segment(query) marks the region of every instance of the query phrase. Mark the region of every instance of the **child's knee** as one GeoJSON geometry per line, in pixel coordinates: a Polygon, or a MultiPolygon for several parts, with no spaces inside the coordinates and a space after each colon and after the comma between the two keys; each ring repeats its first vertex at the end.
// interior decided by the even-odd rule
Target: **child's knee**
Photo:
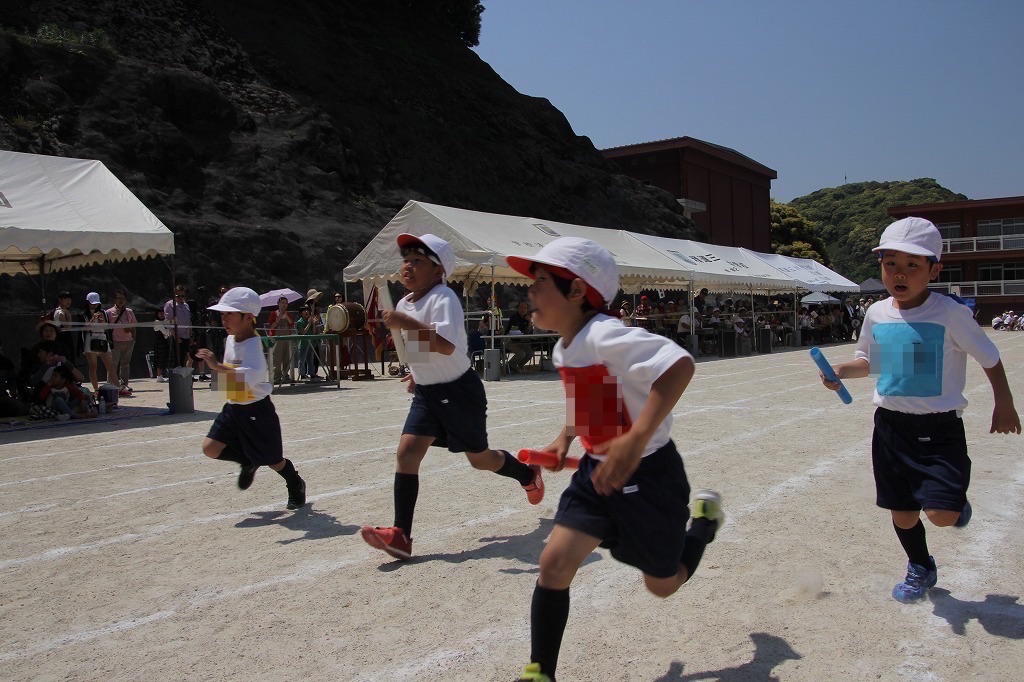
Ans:
{"type": "Polygon", "coordinates": [[[209,438],[205,438],[202,445],[202,450],[205,455],[210,458],[217,459],[225,447],[224,443],[209,438]]]}
{"type": "Polygon", "coordinates": [[[940,510],[936,510],[930,509],[925,511],[930,522],[937,527],[945,527],[952,526],[956,523],[960,516],[960,511],[940,510]]]}
{"type": "Polygon", "coordinates": [[[644,574],[645,585],[649,592],[661,598],[667,598],[675,593],[683,583],[680,579],[680,575],[669,578],[658,578],[644,574]]]}
{"type": "Polygon", "coordinates": [[[540,568],[539,583],[544,587],[551,589],[565,589],[570,585],[579,567],[573,563],[568,555],[558,552],[550,552],[544,551],[541,555],[539,567],[540,568]]]}

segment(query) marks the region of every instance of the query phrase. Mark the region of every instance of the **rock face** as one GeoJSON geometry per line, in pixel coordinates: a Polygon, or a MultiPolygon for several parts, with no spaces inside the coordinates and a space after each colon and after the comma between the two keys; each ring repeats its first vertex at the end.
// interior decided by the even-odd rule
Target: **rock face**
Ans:
{"type": "MultiPolygon", "coordinates": [[[[285,3],[256,0],[95,0],[89,3],[36,0],[4,16],[0,44],[0,147],[10,150],[100,159],[175,233],[177,252],[172,265],[178,280],[213,288],[222,283],[242,283],[258,288],[340,288],[341,270],[409,198],[470,209],[691,238],[702,238],[669,194],[612,173],[588,138],[576,135],[563,115],[546,100],[520,95],[419,4],[394,0],[301,0],[285,3]]],[[[157,302],[169,289],[172,269],[149,261],[51,276],[47,291],[66,285],[108,291],[120,283],[133,292],[133,302],[157,302]]],[[[8,300],[37,301],[24,277],[0,281],[8,300]]]]}

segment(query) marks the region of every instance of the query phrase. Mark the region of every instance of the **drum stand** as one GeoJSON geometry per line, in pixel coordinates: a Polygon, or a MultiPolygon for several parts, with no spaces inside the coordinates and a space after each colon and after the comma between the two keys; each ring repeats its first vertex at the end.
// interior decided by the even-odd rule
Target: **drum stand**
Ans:
{"type": "Polygon", "coordinates": [[[369,366],[368,349],[368,343],[369,333],[361,329],[342,332],[337,334],[339,340],[334,344],[339,378],[349,378],[355,381],[375,379],[374,374],[369,366]],[[342,369],[340,362],[340,355],[341,343],[347,339],[357,340],[360,344],[362,359],[362,368],[354,353],[350,353],[349,365],[342,369]]]}

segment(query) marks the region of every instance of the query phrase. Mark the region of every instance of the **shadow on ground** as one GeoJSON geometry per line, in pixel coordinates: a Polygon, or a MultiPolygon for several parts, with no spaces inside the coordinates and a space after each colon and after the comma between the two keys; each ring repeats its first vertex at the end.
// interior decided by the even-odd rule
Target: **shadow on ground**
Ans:
{"type": "Polygon", "coordinates": [[[941,588],[933,588],[928,594],[933,607],[933,614],[946,620],[956,635],[965,635],[967,622],[977,620],[987,633],[995,636],[1013,639],[1024,639],[1024,605],[1020,604],[1018,596],[991,594],[986,595],[984,601],[967,601],[954,598],[948,590],[941,588]]]}
{"type": "Polygon", "coordinates": [[[278,541],[281,544],[289,544],[300,541],[329,539],[345,535],[354,535],[361,526],[341,524],[335,516],[313,510],[311,503],[295,511],[275,511],[257,512],[252,516],[244,519],[235,524],[235,528],[257,528],[277,525],[292,531],[302,532],[301,536],[278,541]]]}
{"type": "Polygon", "coordinates": [[[774,668],[788,660],[798,660],[803,657],[795,651],[785,639],[765,633],[751,633],[750,637],[755,647],[752,659],[748,662],[736,666],[714,670],[694,672],[689,674],[684,674],[684,663],[677,661],[673,661],[667,673],[655,679],[655,682],[683,682],[711,680],[722,682],[776,682],[780,679],[773,674],[774,668]]]}

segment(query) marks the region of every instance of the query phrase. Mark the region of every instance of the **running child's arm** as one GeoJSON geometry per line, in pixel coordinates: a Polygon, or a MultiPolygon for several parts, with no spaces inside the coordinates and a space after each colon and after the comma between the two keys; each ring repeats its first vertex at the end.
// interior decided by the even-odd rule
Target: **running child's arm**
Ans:
{"type": "Polygon", "coordinates": [[[591,480],[598,494],[609,495],[622,488],[638,467],[646,446],[659,426],[669,415],[695,373],[694,360],[688,356],[680,359],[653,382],[649,396],[636,420],[625,434],[594,447],[594,454],[606,455],[606,459],[595,468],[591,480]]]}
{"type": "Polygon", "coordinates": [[[542,451],[555,454],[559,459],[559,466],[550,469],[553,471],[561,471],[564,467],[564,463],[572,441],[575,437],[569,426],[565,426],[557,437],[547,446],[542,451]]]}
{"type": "Polygon", "coordinates": [[[1021,422],[1018,414],[1014,406],[1013,398],[1001,360],[991,368],[983,368],[993,389],[994,405],[990,433],[1021,433],[1021,422]]]}
{"type": "Polygon", "coordinates": [[[840,381],[831,382],[826,379],[823,374],[819,371],[819,375],[824,386],[834,391],[839,389],[841,385],[841,380],[846,379],[863,378],[869,376],[870,370],[870,365],[868,360],[861,358],[842,363],[833,366],[833,370],[840,381]]]}
{"type": "Polygon", "coordinates": [[[228,367],[219,362],[214,354],[211,350],[205,348],[197,349],[196,357],[201,360],[205,361],[207,367],[212,371],[222,372],[227,371],[233,371],[234,368],[228,367]]]}
{"type": "Polygon", "coordinates": [[[404,313],[392,310],[383,312],[382,319],[386,327],[393,330],[406,330],[412,332],[409,339],[418,341],[421,345],[428,344],[429,351],[451,356],[455,351],[455,345],[435,332],[434,329],[404,313]]]}

